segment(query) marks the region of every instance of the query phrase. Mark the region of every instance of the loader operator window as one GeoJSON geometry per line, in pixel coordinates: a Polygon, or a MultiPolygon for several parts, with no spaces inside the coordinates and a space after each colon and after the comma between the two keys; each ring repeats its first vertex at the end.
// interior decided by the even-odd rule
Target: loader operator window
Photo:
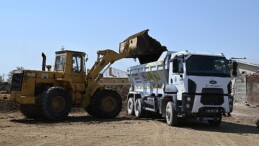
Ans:
{"type": "Polygon", "coordinates": [[[81,69],[82,65],[81,67],[82,59],[81,55],[73,55],[72,61],[73,61],[72,65],[73,64],[72,68],[73,72],[80,72],[83,70],[81,69]]]}
{"type": "Polygon", "coordinates": [[[65,67],[65,55],[60,55],[56,57],[55,66],[55,70],[58,71],[63,71],[65,67]]]}

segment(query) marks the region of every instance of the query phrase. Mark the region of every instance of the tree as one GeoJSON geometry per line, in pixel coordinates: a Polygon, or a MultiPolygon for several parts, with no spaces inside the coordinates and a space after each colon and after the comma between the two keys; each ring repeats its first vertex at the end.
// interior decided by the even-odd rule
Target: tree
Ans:
{"type": "Polygon", "coordinates": [[[20,70],[21,71],[25,69],[22,67],[16,67],[16,69],[9,72],[7,82],[10,83],[11,83],[13,72],[16,70],[20,70]]]}
{"type": "Polygon", "coordinates": [[[3,76],[0,75],[0,83],[3,83],[4,81],[3,76]]]}

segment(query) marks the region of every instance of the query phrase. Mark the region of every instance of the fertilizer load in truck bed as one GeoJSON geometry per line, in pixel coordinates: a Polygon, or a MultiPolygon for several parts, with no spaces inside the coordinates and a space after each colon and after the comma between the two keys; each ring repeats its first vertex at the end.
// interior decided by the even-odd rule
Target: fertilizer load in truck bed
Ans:
{"type": "Polygon", "coordinates": [[[161,45],[158,41],[148,35],[148,30],[149,29],[142,31],[131,36],[122,42],[120,44],[119,52],[121,53],[125,51],[129,52],[130,56],[127,58],[138,58],[140,63],[141,64],[145,64],[145,63],[157,61],[162,53],[162,52],[167,51],[166,47],[161,45]]]}

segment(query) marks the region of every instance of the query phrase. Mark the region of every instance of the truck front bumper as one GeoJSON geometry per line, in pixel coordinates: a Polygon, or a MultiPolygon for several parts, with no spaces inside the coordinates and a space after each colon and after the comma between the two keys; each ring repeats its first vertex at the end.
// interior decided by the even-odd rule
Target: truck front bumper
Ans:
{"type": "Polygon", "coordinates": [[[213,104],[208,105],[204,104],[202,104],[201,99],[201,95],[189,95],[185,94],[183,97],[182,102],[182,112],[197,113],[205,113],[209,114],[210,113],[231,113],[233,109],[233,97],[229,95],[225,95],[224,94],[222,103],[213,105],[213,104]],[[188,99],[190,100],[187,100],[188,99]]]}

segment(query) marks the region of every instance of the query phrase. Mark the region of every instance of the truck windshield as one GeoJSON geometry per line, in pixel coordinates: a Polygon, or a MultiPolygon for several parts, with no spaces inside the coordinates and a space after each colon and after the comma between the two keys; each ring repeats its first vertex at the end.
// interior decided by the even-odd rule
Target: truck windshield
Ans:
{"type": "Polygon", "coordinates": [[[207,56],[194,55],[192,56],[186,60],[186,63],[187,75],[207,76],[215,76],[226,77],[230,77],[230,73],[228,67],[228,62],[225,57],[207,56]]]}
{"type": "Polygon", "coordinates": [[[56,57],[55,66],[55,70],[58,71],[63,71],[65,67],[65,55],[60,55],[56,57]]]}

